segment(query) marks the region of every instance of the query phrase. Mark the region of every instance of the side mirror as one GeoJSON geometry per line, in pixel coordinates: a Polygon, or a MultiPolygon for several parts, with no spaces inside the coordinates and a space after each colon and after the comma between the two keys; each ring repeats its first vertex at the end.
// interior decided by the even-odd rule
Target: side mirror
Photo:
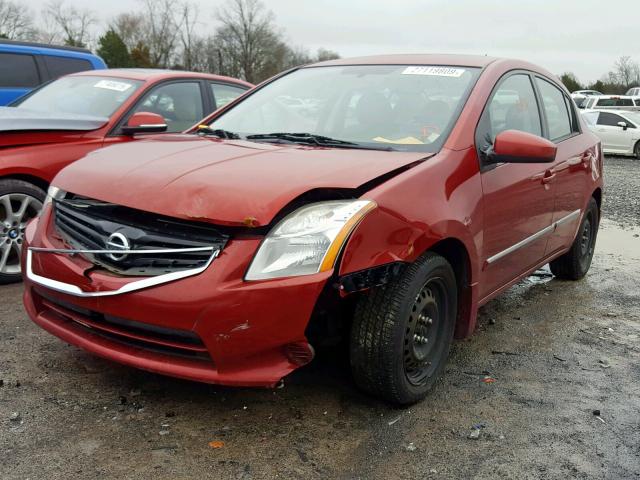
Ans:
{"type": "Polygon", "coordinates": [[[626,122],[622,121],[620,122],[618,122],[617,125],[623,129],[625,132],[628,128],[628,126],[626,122]]]}
{"type": "Polygon", "coordinates": [[[557,149],[556,145],[548,140],[536,135],[516,130],[507,130],[498,134],[495,139],[494,144],[488,150],[486,154],[487,163],[549,163],[555,161],[557,149]]]}
{"type": "Polygon", "coordinates": [[[127,122],[127,124],[122,127],[122,133],[129,135],[133,135],[139,133],[154,133],[165,132],[167,129],[167,125],[164,118],[158,114],[147,112],[136,112],[131,116],[127,122]]]}

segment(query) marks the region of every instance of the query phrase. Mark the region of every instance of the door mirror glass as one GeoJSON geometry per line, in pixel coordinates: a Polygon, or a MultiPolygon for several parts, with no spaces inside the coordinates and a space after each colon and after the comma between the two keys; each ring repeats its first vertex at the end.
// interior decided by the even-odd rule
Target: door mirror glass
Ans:
{"type": "Polygon", "coordinates": [[[492,164],[499,163],[549,163],[555,161],[557,149],[556,145],[548,140],[536,135],[516,130],[507,130],[498,134],[495,139],[493,146],[489,148],[486,154],[487,162],[492,164]]]}
{"type": "Polygon", "coordinates": [[[149,112],[136,112],[128,119],[127,124],[122,127],[123,134],[132,135],[138,133],[157,133],[167,131],[167,125],[163,117],[157,114],[149,112]]]}

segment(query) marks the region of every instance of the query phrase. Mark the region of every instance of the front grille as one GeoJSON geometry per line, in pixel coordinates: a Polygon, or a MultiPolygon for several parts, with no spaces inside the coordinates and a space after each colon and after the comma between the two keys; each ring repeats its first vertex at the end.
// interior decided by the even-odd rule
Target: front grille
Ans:
{"type": "Polygon", "coordinates": [[[162,327],[104,314],[76,306],[52,297],[39,290],[33,294],[41,310],[46,310],[66,322],[70,322],[77,327],[92,334],[129,346],[159,353],[201,360],[211,361],[207,348],[197,334],[191,331],[162,327]]]}
{"type": "Polygon", "coordinates": [[[95,264],[120,275],[150,276],[203,267],[209,262],[214,251],[223,249],[229,239],[229,235],[212,226],[180,220],[78,196],[54,201],[54,214],[56,230],[68,244],[77,249],[98,250],[110,248],[107,244],[111,235],[118,232],[128,239],[131,250],[183,249],[188,248],[213,247],[210,251],[167,253],[115,255],[115,258],[105,254],[82,254],[95,264]]]}

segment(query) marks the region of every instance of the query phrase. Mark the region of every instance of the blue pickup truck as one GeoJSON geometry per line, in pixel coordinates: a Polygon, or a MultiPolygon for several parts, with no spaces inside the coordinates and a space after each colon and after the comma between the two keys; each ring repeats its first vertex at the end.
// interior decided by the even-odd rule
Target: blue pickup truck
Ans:
{"type": "Polygon", "coordinates": [[[86,49],[71,47],[56,46],[0,39],[0,106],[7,105],[39,85],[67,74],[86,70],[103,69],[108,68],[103,60],[86,49]]]}

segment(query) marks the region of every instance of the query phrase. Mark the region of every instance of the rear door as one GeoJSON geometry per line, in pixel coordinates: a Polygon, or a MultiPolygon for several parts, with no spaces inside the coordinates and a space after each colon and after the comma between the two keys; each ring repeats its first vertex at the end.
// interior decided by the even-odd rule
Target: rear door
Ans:
{"type": "MultiPolygon", "coordinates": [[[[596,154],[594,146],[588,139],[593,139],[592,134],[582,135],[574,106],[569,97],[554,82],[540,76],[535,76],[535,84],[541,101],[545,132],[544,136],[556,144],[557,148],[556,161],[552,164],[548,180],[555,190],[555,198],[553,222],[555,226],[549,237],[546,255],[550,255],[570,245],[577,230],[582,211],[585,207],[586,193],[591,183],[591,166],[596,154]]],[[[600,112],[600,118],[604,112],[600,112]]]]}
{"type": "MultiPolygon", "coordinates": [[[[495,165],[481,164],[481,178],[483,190],[484,219],[483,250],[484,263],[481,286],[481,297],[486,297],[539,263],[544,258],[554,207],[554,197],[553,184],[547,180],[549,164],[539,163],[524,164],[506,163],[495,165]]],[[[541,136],[543,132],[540,110],[533,86],[533,76],[528,72],[519,71],[508,74],[500,80],[486,105],[476,132],[476,145],[482,162],[483,153],[493,142],[497,134],[505,130],[514,129],[541,136]]]]}

